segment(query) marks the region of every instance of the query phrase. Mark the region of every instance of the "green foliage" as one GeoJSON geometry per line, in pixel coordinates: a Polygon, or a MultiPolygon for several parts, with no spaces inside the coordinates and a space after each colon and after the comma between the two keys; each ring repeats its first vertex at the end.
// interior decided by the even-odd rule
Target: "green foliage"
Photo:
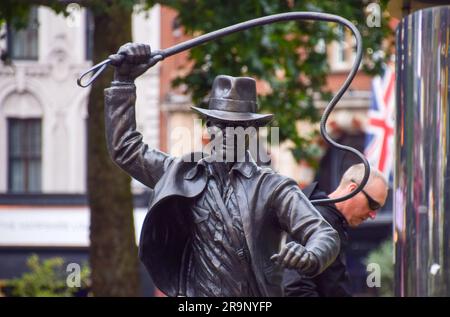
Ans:
{"type": "Polygon", "coordinates": [[[55,11],[56,13],[60,13],[67,14],[66,9],[66,5],[60,1],[56,0],[36,1],[7,0],[2,0],[0,3],[0,25],[5,22],[9,23],[15,28],[19,29],[27,26],[29,13],[31,8],[34,4],[44,4],[55,11]]]}
{"type": "Polygon", "coordinates": [[[376,289],[379,296],[394,296],[394,275],[393,252],[393,243],[391,239],[384,242],[378,247],[371,252],[369,254],[365,261],[365,264],[376,263],[380,266],[381,280],[381,287],[376,289]]]}
{"type": "Polygon", "coordinates": [[[81,0],[67,1],[59,0],[2,0],[0,3],[0,25],[5,22],[10,23],[13,27],[18,29],[26,27],[30,10],[32,6],[42,5],[48,7],[57,13],[67,15],[67,5],[71,3],[78,3],[82,6],[87,7],[94,11],[94,13],[101,13],[106,14],[118,7],[122,8],[126,10],[130,10],[137,4],[141,4],[146,5],[147,8],[151,7],[155,2],[151,0],[144,1],[138,0],[81,0]]]}
{"type": "MultiPolygon", "coordinates": [[[[322,22],[281,22],[234,34],[192,49],[189,53],[193,63],[193,68],[187,75],[176,79],[174,86],[184,85],[192,96],[194,103],[202,105],[216,75],[225,74],[236,76],[249,76],[261,79],[269,83],[271,90],[270,94],[260,97],[261,109],[275,114],[273,125],[280,127],[280,140],[291,139],[296,147],[292,151],[296,159],[306,158],[313,164],[317,151],[309,150],[310,138],[299,137],[295,125],[296,120],[302,119],[316,122],[320,117],[314,103],[316,94],[325,100],[330,100],[330,94],[324,88],[330,69],[325,51],[318,48],[320,41],[328,43],[339,38],[339,33],[335,24],[322,22]]],[[[365,25],[366,17],[364,9],[370,2],[366,0],[356,0],[339,2],[327,0],[293,1],[263,0],[230,1],[212,0],[164,0],[158,2],[178,10],[178,22],[184,27],[186,32],[191,35],[210,32],[230,25],[255,18],[278,13],[297,11],[311,11],[333,13],[344,17],[356,24],[362,34],[365,57],[363,69],[370,73],[379,73],[381,69],[382,59],[374,59],[375,53],[379,54],[382,47],[382,40],[391,35],[386,16],[382,19],[380,28],[370,28],[365,25]]],[[[382,11],[386,8],[387,1],[381,0],[382,11]]]]}
{"type": "MultiPolygon", "coordinates": [[[[24,273],[21,277],[6,281],[5,288],[10,290],[11,296],[24,297],[67,297],[74,296],[80,289],[76,287],[71,288],[67,286],[66,280],[70,272],[69,273],[65,271],[64,260],[58,257],[47,259],[40,262],[38,255],[33,255],[27,259],[27,265],[31,272],[24,273]]],[[[87,265],[83,265],[80,272],[81,282],[81,289],[85,289],[89,288],[89,281],[90,271],[87,265]]]]}

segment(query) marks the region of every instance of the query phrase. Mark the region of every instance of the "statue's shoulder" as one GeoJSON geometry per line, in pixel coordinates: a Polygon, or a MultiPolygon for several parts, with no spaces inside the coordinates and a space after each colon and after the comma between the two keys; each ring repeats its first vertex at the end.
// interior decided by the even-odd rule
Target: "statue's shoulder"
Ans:
{"type": "Polygon", "coordinates": [[[165,176],[172,181],[173,177],[183,177],[187,179],[193,179],[197,173],[198,169],[197,168],[199,161],[203,158],[207,156],[204,152],[192,152],[186,154],[182,156],[173,156],[170,162],[166,171],[165,176]]]}
{"type": "Polygon", "coordinates": [[[284,175],[283,175],[269,167],[260,167],[259,169],[261,174],[266,180],[267,182],[271,183],[271,186],[276,186],[280,184],[291,185],[297,185],[296,181],[293,179],[284,175]]]}

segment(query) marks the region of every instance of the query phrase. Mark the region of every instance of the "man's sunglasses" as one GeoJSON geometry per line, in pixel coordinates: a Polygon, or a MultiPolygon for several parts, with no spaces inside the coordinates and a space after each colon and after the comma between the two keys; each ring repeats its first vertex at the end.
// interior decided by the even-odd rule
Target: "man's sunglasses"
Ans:
{"type": "MultiPolygon", "coordinates": [[[[375,200],[363,189],[361,191],[365,196],[368,202],[369,209],[370,209],[374,211],[381,209],[382,205],[375,200]]],[[[359,185],[356,181],[352,179],[351,181],[359,186],[359,185]]]]}

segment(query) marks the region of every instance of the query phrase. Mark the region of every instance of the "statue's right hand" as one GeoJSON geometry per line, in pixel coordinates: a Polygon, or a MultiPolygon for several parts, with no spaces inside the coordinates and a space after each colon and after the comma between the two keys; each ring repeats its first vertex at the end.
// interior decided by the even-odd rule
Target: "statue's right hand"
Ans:
{"type": "Polygon", "coordinates": [[[116,66],[114,77],[114,81],[128,82],[132,82],[154,64],[150,62],[151,49],[149,45],[145,44],[133,43],[127,43],[120,47],[117,53],[109,56],[112,65],[116,66]]]}
{"type": "Polygon", "coordinates": [[[318,262],[316,256],[309,251],[302,245],[293,241],[292,241],[284,245],[279,254],[272,255],[271,260],[277,264],[284,268],[297,270],[301,273],[309,274],[312,271],[317,271],[319,263],[318,262]]]}

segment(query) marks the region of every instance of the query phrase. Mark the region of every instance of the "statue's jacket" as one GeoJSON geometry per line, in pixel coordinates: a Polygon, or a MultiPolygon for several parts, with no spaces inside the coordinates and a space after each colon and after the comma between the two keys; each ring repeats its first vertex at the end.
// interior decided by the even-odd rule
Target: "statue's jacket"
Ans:
{"type": "MultiPolygon", "coordinates": [[[[192,215],[189,207],[191,202],[202,193],[207,183],[207,175],[204,164],[198,164],[199,160],[204,159],[202,153],[191,153],[182,157],[174,157],[155,149],[151,148],[142,141],[142,135],[136,130],[135,113],[135,85],[113,86],[105,90],[105,121],[108,150],[115,163],[133,177],[153,190],[149,204],[149,210],[144,220],[139,243],[139,256],[149,272],[156,286],[168,296],[183,296],[184,281],[183,279],[190,250],[192,215]]],[[[231,180],[238,202],[251,261],[251,265],[261,296],[282,296],[282,269],[270,260],[271,256],[278,253],[285,232],[289,233],[295,240],[303,245],[317,257],[320,267],[310,275],[317,275],[333,262],[339,252],[340,242],[338,234],[324,219],[304,195],[294,180],[276,173],[272,169],[259,167],[253,161],[249,161],[240,169],[242,173],[233,173],[231,180]]]]}

